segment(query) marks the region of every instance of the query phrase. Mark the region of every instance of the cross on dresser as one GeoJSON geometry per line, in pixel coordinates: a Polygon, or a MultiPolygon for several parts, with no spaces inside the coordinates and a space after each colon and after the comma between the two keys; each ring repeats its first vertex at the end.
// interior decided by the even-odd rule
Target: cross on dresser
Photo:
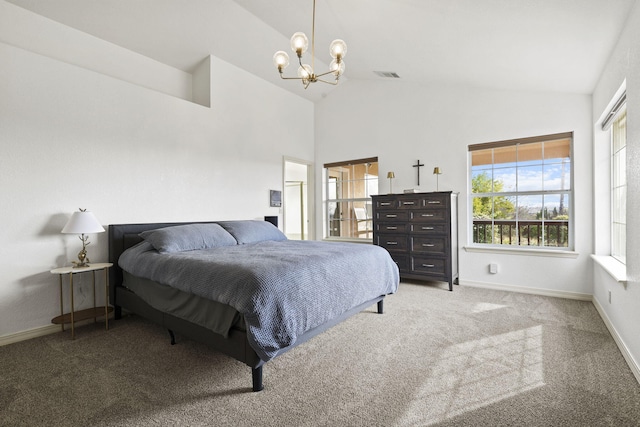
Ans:
{"type": "Polygon", "coordinates": [[[425,165],[420,163],[420,160],[417,160],[417,162],[413,167],[417,168],[417,184],[419,187],[420,183],[420,167],[422,167],[425,165]]]}

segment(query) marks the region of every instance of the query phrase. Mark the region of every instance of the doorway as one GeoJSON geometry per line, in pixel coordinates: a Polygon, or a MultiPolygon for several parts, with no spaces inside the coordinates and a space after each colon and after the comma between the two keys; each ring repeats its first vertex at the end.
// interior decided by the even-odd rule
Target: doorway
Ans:
{"type": "Polygon", "coordinates": [[[313,169],[311,163],[299,160],[289,159],[284,159],[284,181],[283,204],[283,229],[284,233],[289,239],[296,240],[313,240],[310,214],[313,210],[309,209],[311,196],[312,188],[310,184],[313,169]]]}

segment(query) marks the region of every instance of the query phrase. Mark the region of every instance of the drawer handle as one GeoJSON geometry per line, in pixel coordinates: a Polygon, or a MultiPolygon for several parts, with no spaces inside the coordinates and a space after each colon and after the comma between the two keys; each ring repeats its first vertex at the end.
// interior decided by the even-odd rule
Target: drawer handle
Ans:
{"type": "Polygon", "coordinates": [[[435,215],[433,214],[421,214],[422,217],[432,217],[435,215]]]}
{"type": "Polygon", "coordinates": [[[387,214],[386,217],[389,218],[395,218],[398,216],[395,214],[387,214]]]}
{"type": "Polygon", "coordinates": [[[391,242],[387,241],[386,244],[389,245],[398,245],[398,242],[391,242]]]}
{"type": "Polygon", "coordinates": [[[438,201],[427,201],[428,204],[439,204],[442,202],[438,201]]]}
{"type": "Polygon", "coordinates": [[[410,202],[403,202],[403,205],[413,205],[416,203],[412,201],[408,201],[410,202]]]}
{"type": "Polygon", "coordinates": [[[427,226],[423,226],[422,229],[423,230],[434,230],[434,227],[427,226]]]}
{"type": "Polygon", "coordinates": [[[432,244],[422,244],[423,247],[433,247],[436,245],[432,244]]]}
{"type": "Polygon", "coordinates": [[[386,229],[389,230],[397,230],[397,226],[387,226],[386,229]]]}
{"type": "Polygon", "coordinates": [[[389,202],[381,202],[380,205],[383,206],[388,206],[392,204],[389,202]]]}
{"type": "Polygon", "coordinates": [[[422,264],[422,267],[429,268],[433,268],[436,266],[432,264],[422,264]]]}

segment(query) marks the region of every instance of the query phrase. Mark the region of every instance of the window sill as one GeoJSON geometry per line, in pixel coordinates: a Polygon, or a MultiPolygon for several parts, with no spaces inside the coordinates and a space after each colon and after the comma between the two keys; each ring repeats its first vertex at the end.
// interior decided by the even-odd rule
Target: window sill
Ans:
{"type": "Polygon", "coordinates": [[[580,254],[574,251],[568,250],[535,249],[507,248],[493,247],[465,246],[464,248],[466,252],[489,253],[496,253],[514,255],[516,255],[550,257],[569,258],[577,258],[580,254]]]}
{"type": "Polygon", "coordinates": [[[626,288],[627,280],[626,269],[626,265],[617,260],[611,256],[607,256],[591,255],[594,261],[604,269],[613,279],[619,283],[622,283],[626,288]]]}

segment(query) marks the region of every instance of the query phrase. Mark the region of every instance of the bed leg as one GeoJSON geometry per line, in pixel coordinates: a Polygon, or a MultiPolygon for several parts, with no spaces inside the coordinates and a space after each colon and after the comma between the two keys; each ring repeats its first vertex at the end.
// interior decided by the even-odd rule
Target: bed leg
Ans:
{"type": "Polygon", "coordinates": [[[380,300],[379,302],[378,300],[377,306],[378,314],[383,314],[384,310],[384,300],[380,300]]]}
{"type": "Polygon", "coordinates": [[[256,392],[263,390],[263,371],[262,366],[260,366],[256,368],[252,368],[252,375],[253,391],[256,392]]]}
{"type": "Polygon", "coordinates": [[[171,345],[175,345],[176,343],[175,336],[173,331],[169,329],[168,331],[170,335],[171,341],[171,345]]]}

